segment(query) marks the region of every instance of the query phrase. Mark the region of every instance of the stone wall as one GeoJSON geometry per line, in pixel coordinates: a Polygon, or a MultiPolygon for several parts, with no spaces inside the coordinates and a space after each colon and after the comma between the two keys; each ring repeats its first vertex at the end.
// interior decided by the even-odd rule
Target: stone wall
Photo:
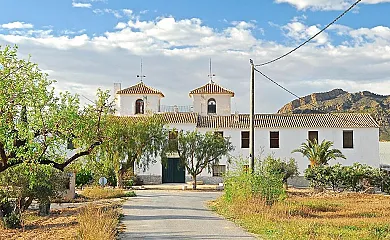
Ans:
{"type": "MultiPolygon", "coordinates": [[[[202,184],[214,185],[218,185],[218,184],[223,182],[223,178],[221,177],[204,176],[198,176],[197,179],[197,181],[201,181],[204,183],[202,184]]],[[[186,176],[186,182],[194,181],[193,180],[191,176],[186,176]]]]}
{"type": "Polygon", "coordinates": [[[158,184],[162,184],[162,176],[158,175],[138,175],[138,176],[143,182],[143,184],[148,185],[158,184]]]}

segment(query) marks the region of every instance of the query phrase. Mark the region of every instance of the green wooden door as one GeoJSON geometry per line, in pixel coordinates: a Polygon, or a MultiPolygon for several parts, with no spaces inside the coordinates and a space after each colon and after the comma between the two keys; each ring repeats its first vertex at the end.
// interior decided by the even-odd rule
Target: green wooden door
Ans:
{"type": "Polygon", "coordinates": [[[163,183],[184,183],[185,181],[185,169],[184,167],[180,165],[180,162],[178,158],[169,158],[168,157],[166,166],[162,165],[163,170],[162,173],[162,177],[163,183]]]}

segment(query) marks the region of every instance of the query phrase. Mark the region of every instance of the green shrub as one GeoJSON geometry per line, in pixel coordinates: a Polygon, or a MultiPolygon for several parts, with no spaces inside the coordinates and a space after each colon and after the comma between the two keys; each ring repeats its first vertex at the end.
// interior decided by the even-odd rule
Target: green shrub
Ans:
{"type": "Polygon", "coordinates": [[[21,214],[18,212],[13,211],[3,217],[3,223],[5,228],[12,228],[10,229],[20,228],[21,226],[21,214]]]}
{"type": "Polygon", "coordinates": [[[389,194],[390,194],[390,172],[383,172],[383,173],[382,177],[383,176],[381,184],[381,190],[386,193],[389,194]]]}
{"type": "Polygon", "coordinates": [[[290,178],[299,174],[298,170],[298,166],[297,163],[294,158],[290,158],[289,161],[283,160],[279,158],[275,158],[271,156],[268,156],[263,160],[261,165],[263,169],[261,170],[264,172],[268,175],[281,175],[283,179],[282,178],[283,183],[287,185],[287,180],[290,178]]]}
{"type": "Polygon", "coordinates": [[[78,171],[77,170],[76,177],[76,186],[81,187],[89,183],[93,180],[93,176],[92,171],[86,168],[83,168],[78,171]]]}
{"type": "Polygon", "coordinates": [[[345,179],[345,168],[339,164],[337,164],[333,166],[326,165],[322,165],[309,168],[305,170],[305,178],[311,182],[311,186],[315,188],[319,188],[330,187],[335,191],[339,191],[344,189],[345,179]]]}
{"type": "Polygon", "coordinates": [[[331,166],[327,165],[323,166],[316,166],[305,170],[305,178],[310,181],[312,187],[319,188],[324,187],[329,187],[336,191],[349,190],[357,192],[366,190],[369,187],[376,187],[380,188],[385,192],[390,190],[390,176],[386,174],[379,169],[358,163],[355,163],[351,166],[342,166],[338,164],[331,166]]]}
{"type": "Polygon", "coordinates": [[[224,199],[229,202],[245,200],[254,197],[259,197],[268,205],[272,205],[281,199],[285,196],[285,191],[283,187],[283,180],[284,176],[285,175],[273,170],[276,168],[271,167],[269,163],[277,161],[268,156],[267,161],[268,166],[257,160],[257,165],[253,174],[251,174],[246,167],[244,159],[237,159],[235,169],[226,173],[224,178],[225,192],[224,199]]]}
{"type": "MultiPolygon", "coordinates": [[[[56,197],[60,196],[69,184],[69,179],[66,174],[48,165],[41,165],[33,163],[24,163],[8,169],[5,171],[0,173],[0,186],[7,190],[4,191],[6,197],[15,202],[13,210],[17,215],[24,211],[29,207],[33,200],[37,200],[41,206],[46,205],[46,209],[50,209],[50,199],[56,197]]],[[[16,218],[15,216],[11,216],[13,222],[16,218]]]]}
{"type": "Polygon", "coordinates": [[[125,189],[126,188],[131,188],[134,184],[134,180],[132,179],[128,180],[125,180],[123,181],[125,189]]]}

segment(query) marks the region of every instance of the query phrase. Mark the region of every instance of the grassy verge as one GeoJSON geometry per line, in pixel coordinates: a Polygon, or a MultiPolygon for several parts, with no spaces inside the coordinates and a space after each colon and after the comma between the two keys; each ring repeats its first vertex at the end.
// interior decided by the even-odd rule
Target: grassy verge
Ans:
{"type": "Polygon", "coordinates": [[[119,214],[115,206],[96,207],[90,204],[80,211],[78,218],[79,224],[78,231],[78,235],[79,239],[88,240],[93,240],[97,239],[106,240],[114,240],[116,237],[117,229],[117,225],[119,221],[119,214]]]}
{"type": "Polygon", "coordinates": [[[223,196],[212,204],[212,208],[220,214],[237,222],[249,231],[254,233],[265,239],[357,239],[361,240],[366,239],[390,239],[390,196],[358,194],[353,193],[343,194],[329,194],[315,195],[308,192],[296,191],[290,191],[286,200],[276,203],[273,207],[266,206],[261,200],[254,198],[240,201],[228,202],[223,196]]]}
{"type": "Polygon", "coordinates": [[[105,188],[99,187],[94,187],[90,188],[86,188],[86,189],[82,191],[81,195],[86,198],[95,200],[100,199],[118,198],[125,197],[132,197],[136,196],[135,192],[133,191],[127,191],[120,189],[105,188]]]}

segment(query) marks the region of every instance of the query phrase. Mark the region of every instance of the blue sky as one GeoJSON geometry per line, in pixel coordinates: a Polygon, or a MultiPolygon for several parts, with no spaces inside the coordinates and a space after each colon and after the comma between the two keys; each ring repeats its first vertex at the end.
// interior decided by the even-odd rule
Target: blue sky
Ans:
{"type": "MultiPolygon", "coordinates": [[[[256,25],[264,30],[263,39],[275,41],[283,41],[284,37],[280,30],[270,25],[271,22],[280,25],[286,24],[296,16],[305,15],[307,24],[324,26],[340,13],[340,11],[321,11],[299,10],[287,3],[277,3],[271,0],[258,1],[253,0],[240,4],[236,1],[224,1],[220,0],[214,1],[202,0],[192,1],[172,0],[168,1],[154,0],[139,0],[123,1],[119,0],[73,1],[75,3],[92,4],[87,8],[76,8],[72,6],[72,0],[60,0],[56,1],[48,0],[1,0],[1,9],[6,9],[0,16],[0,22],[5,23],[19,21],[33,24],[37,28],[52,27],[58,35],[65,30],[79,31],[84,29],[88,35],[104,33],[121,20],[126,19],[126,15],[120,12],[124,9],[130,9],[143,20],[149,20],[164,16],[172,16],[178,19],[200,18],[205,25],[217,29],[221,29],[227,26],[232,21],[256,21],[256,25]],[[106,9],[117,11],[123,16],[119,18],[110,13],[94,13],[94,11],[106,9]]],[[[366,27],[370,28],[379,25],[387,25],[389,20],[390,4],[361,5],[352,13],[345,16],[337,23],[349,26],[353,28],[366,27]]],[[[256,36],[263,33],[260,31],[253,31],[256,36]]]]}
{"type": "MultiPolygon", "coordinates": [[[[98,87],[111,89],[114,82],[122,82],[123,88],[136,83],[140,59],[144,58],[144,71],[147,76],[146,83],[163,91],[166,97],[163,104],[191,104],[187,92],[207,82],[209,57],[213,59],[213,68],[216,75],[216,82],[235,91],[234,110],[248,112],[248,63],[250,57],[257,62],[266,61],[286,52],[315,33],[332,20],[351,4],[352,0],[274,0],[252,1],[226,1],[140,0],[123,1],[115,0],[0,0],[0,46],[18,44],[22,58],[30,54],[35,62],[53,78],[57,79],[59,91],[66,90],[93,98],[93,93],[98,87]]],[[[281,61],[262,69],[269,75],[300,95],[340,88],[350,91],[370,90],[382,94],[390,94],[390,28],[390,0],[363,0],[356,8],[341,19],[337,24],[296,53],[281,61]]],[[[257,75],[257,112],[276,112],[280,107],[293,98],[257,75]]]]}

